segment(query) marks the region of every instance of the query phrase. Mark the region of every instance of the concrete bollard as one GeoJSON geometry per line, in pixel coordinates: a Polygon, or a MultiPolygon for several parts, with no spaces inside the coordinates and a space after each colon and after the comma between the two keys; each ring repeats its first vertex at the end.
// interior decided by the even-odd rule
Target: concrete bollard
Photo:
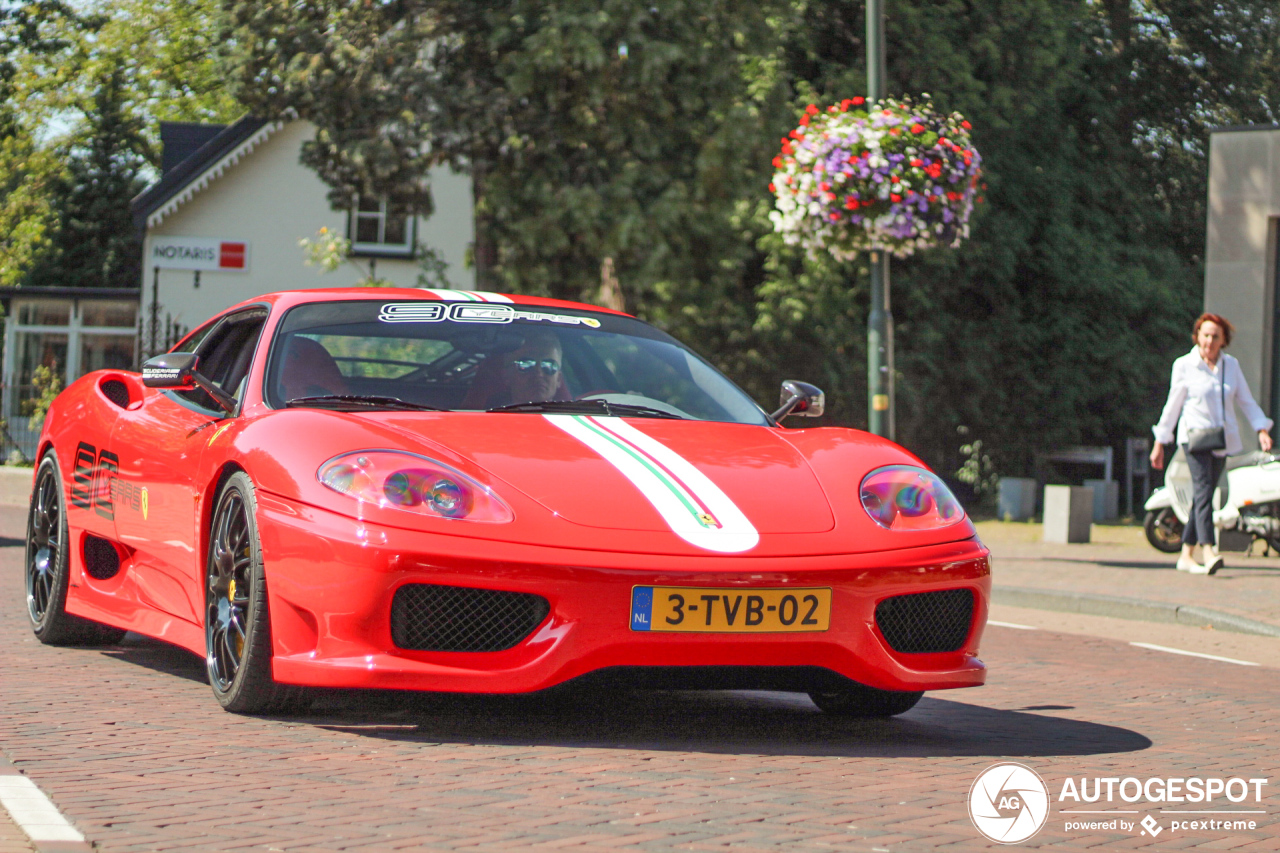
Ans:
{"type": "Polygon", "coordinates": [[[1044,520],[1043,541],[1054,543],[1086,543],[1090,541],[1090,528],[1093,517],[1093,488],[1058,485],[1046,485],[1044,491],[1044,520]]]}
{"type": "Polygon", "coordinates": [[[998,518],[1007,521],[1024,521],[1034,516],[1035,512],[1037,480],[1031,478],[1001,477],[999,481],[998,502],[998,518]]]}
{"type": "Polygon", "coordinates": [[[1119,482],[1113,480],[1095,479],[1085,479],[1084,486],[1093,488],[1093,522],[1100,522],[1115,519],[1118,515],[1119,482]]]}

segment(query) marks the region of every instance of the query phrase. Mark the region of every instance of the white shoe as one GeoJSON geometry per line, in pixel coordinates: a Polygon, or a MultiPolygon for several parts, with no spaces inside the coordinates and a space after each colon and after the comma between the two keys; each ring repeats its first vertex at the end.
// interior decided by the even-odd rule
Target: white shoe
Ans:
{"type": "Polygon", "coordinates": [[[1184,555],[1180,555],[1176,563],[1176,570],[1196,573],[1200,573],[1196,571],[1204,568],[1193,559],[1184,555]]]}
{"type": "Polygon", "coordinates": [[[1211,575],[1216,574],[1217,571],[1224,566],[1224,560],[1216,546],[1204,545],[1204,556],[1205,562],[1203,572],[1195,572],[1211,575]]]}

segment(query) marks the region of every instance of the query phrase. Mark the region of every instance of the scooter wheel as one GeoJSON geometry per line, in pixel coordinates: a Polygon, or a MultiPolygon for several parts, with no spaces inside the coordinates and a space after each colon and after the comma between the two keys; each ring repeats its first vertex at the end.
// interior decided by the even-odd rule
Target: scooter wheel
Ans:
{"type": "Polygon", "coordinates": [[[1171,508],[1166,507],[1146,513],[1144,530],[1149,543],[1158,550],[1165,553],[1176,553],[1181,550],[1182,544],[1183,525],[1171,508]]]}

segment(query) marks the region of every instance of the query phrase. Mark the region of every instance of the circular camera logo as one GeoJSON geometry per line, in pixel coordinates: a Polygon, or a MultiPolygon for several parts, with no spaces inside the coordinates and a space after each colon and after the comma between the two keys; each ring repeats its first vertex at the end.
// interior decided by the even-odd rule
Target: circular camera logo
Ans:
{"type": "Polygon", "coordinates": [[[976,779],[969,794],[968,807],[971,820],[980,833],[994,842],[1005,844],[1016,844],[1031,838],[1042,828],[1048,818],[1050,798],[1046,785],[1036,772],[1023,765],[1015,763],[999,763],[985,770],[976,779]]]}

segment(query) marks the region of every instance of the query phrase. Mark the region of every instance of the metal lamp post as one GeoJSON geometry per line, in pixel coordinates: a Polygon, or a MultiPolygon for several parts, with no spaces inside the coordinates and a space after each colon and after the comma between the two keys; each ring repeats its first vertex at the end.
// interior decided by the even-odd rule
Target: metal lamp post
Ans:
{"type": "MultiPolygon", "coordinates": [[[[870,311],[868,323],[868,358],[869,432],[895,440],[895,426],[893,321],[890,304],[889,253],[872,251],[870,259],[870,311]]],[[[874,102],[884,97],[886,76],[884,50],[884,0],[866,0],[866,28],[868,100],[874,102]]]]}

